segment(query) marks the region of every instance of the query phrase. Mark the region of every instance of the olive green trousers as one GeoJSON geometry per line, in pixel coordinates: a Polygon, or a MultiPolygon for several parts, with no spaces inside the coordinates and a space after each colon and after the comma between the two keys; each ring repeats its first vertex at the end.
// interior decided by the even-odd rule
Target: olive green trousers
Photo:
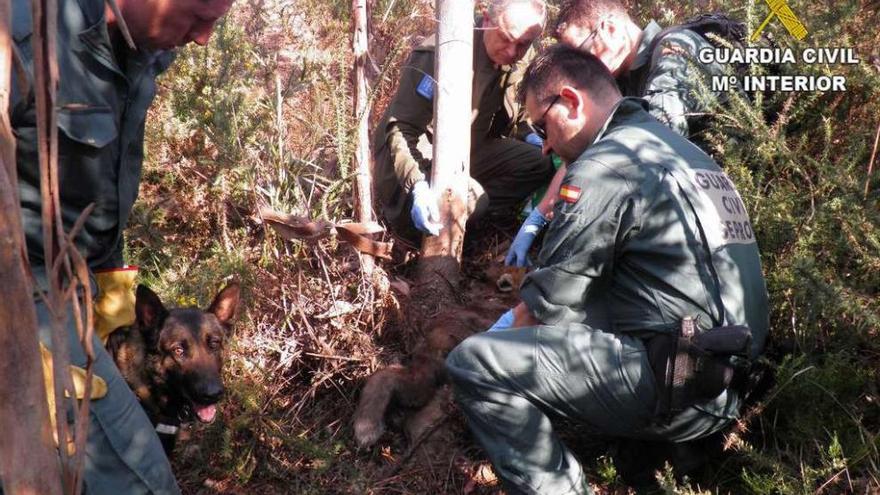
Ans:
{"type": "Polygon", "coordinates": [[[563,445],[554,431],[551,418],[563,418],[583,424],[588,431],[602,436],[683,442],[712,434],[725,426],[732,420],[714,416],[694,406],[682,411],[667,424],[659,424],[654,420],[655,382],[644,345],[640,338],[606,332],[579,323],[557,326],[536,326],[481,333],[468,338],[452,351],[446,361],[457,402],[467,419],[471,430],[488,455],[509,493],[561,495],[591,493],[582,467],[571,451],[563,445]]]}

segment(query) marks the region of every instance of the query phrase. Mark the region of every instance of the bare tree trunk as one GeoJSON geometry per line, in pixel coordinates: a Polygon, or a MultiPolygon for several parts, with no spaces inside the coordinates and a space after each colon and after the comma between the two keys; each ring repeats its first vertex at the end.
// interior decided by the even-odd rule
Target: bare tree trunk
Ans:
{"type": "Polygon", "coordinates": [[[59,444],[58,455],[62,488],[65,493],[74,494],[81,492],[93,372],[91,365],[94,359],[91,290],[87,264],[73,242],[95,204],[86,207],[69,231],[65,232],[61,214],[58,166],[58,135],[56,97],[59,79],[56,49],[58,9],[56,0],[31,0],[33,31],[31,42],[33,56],[34,94],[42,203],[41,211],[44,263],[49,292],[43,295],[50,321],[54,387],[56,427],[55,434],[59,444]],[[73,324],[86,358],[83,397],[78,402],[70,369],[70,358],[68,320],[69,315],[73,315],[73,324]],[[72,427],[66,419],[70,410],[76,410],[72,427]],[[73,444],[72,453],[69,447],[71,440],[73,444]]]}
{"type": "Polygon", "coordinates": [[[61,493],[61,477],[52,438],[38,342],[38,328],[32,288],[26,276],[23,237],[18,201],[15,154],[15,142],[8,113],[12,67],[11,6],[9,0],[0,0],[0,281],[0,393],[0,476],[4,493],[12,495],[37,493],[53,495],[61,493]]]}
{"type": "MultiPolygon", "coordinates": [[[[15,142],[8,113],[13,73],[13,49],[11,33],[11,5],[10,0],[0,0],[0,157],[5,175],[14,186],[11,198],[15,200],[16,208],[18,203],[17,184],[17,176],[15,158],[15,142]]],[[[15,221],[14,225],[18,225],[19,221],[15,221]]]]}
{"type": "MultiPolygon", "coordinates": [[[[48,304],[52,330],[51,343],[54,365],[55,418],[65,418],[70,398],[75,397],[72,380],[68,371],[70,361],[66,335],[63,328],[65,309],[62,298],[60,271],[55,270],[55,259],[61,255],[61,244],[64,237],[60,220],[60,199],[58,194],[57,161],[57,116],[55,108],[58,73],[56,53],[57,15],[57,5],[54,0],[33,0],[31,4],[33,24],[32,44],[37,137],[42,204],[41,209],[44,258],[49,288],[48,295],[48,304]]],[[[74,476],[70,472],[70,455],[66,448],[58,448],[64,492],[73,493],[74,476]]],[[[58,420],[56,424],[56,437],[60,446],[66,446],[67,439],[71,437],[67,421],[58,420]]]]}
{"type": "MultiPolygon", "coordinates": [[[[354,29],[353,42],[354,61],[353,78],[355,90],[355,115],[357,119],[357,133],[355,159],[357,167],[356,184],[356,205],[358,222],[364,223],[372,221],[372,198],[371,161],[372,155],[370,149],[368,129],[370,112],[369,93],[365,71],[367,54],[369,45],[368,30],[368,21],[369,15],[368,0],[352,0],[352,8],[354,29]]],[[[374,263],[373,257],[368,254],[361,254],[362,266],[365,273],[368,277],[372,274],[374,263]]]]}
{"type": "Polygon", "coordinates": [[[460,277],[460,262],[467,218],[467,201],[469,174],[473,63],[473,22],[474,0],[437,0],[437,11],[439,22],[436,47],[435,72],[438,87],[435,91],[433,157],[431,188],[438,193],[440,214],[443,227],[439,236],[428,236],[424,238],[418,272],[419,284],[435,294],[425,294],[436,304],[442,305],[453,301],[460,277]]]}

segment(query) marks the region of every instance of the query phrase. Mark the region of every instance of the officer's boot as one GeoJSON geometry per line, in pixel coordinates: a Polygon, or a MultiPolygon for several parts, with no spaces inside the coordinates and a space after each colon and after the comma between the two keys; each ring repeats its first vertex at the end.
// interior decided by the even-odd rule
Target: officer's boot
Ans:
{"type": "Polygon", "coordinates": [[[617,472],[624,483],[640,492],[656,490],[660,488],[656,478],[656,472],[663,469],[664,465],[670,453],[670,444],[665,443],[631,439],[620,439],[612,448],[612,458],[617,472]]]}

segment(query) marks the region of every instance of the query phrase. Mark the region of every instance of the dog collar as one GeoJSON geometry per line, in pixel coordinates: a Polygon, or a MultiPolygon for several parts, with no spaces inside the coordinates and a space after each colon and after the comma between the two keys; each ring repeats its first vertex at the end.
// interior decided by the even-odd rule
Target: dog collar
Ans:
{"type": "Polygon", "coordinates": [[[165,434],[172,435],[176,434],[179,430],[178,426],[171,425],[162,423],[158,423],[155,428],[155,431],[159,434],[165,434]]]}

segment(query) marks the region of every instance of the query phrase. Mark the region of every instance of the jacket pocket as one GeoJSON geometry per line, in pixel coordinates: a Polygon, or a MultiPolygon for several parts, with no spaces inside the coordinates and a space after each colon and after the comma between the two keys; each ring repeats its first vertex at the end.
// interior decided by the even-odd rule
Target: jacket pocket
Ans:
{"type": "Polygon", "coordinates": [[[67,138],[78,143],[96,148],[103,148],[112,142],[117,138],[118,132],[114,114],[109,106],[90,106],[79,104],[70,104],[60,108],[57,114],[58,126],[67,138]]]}

